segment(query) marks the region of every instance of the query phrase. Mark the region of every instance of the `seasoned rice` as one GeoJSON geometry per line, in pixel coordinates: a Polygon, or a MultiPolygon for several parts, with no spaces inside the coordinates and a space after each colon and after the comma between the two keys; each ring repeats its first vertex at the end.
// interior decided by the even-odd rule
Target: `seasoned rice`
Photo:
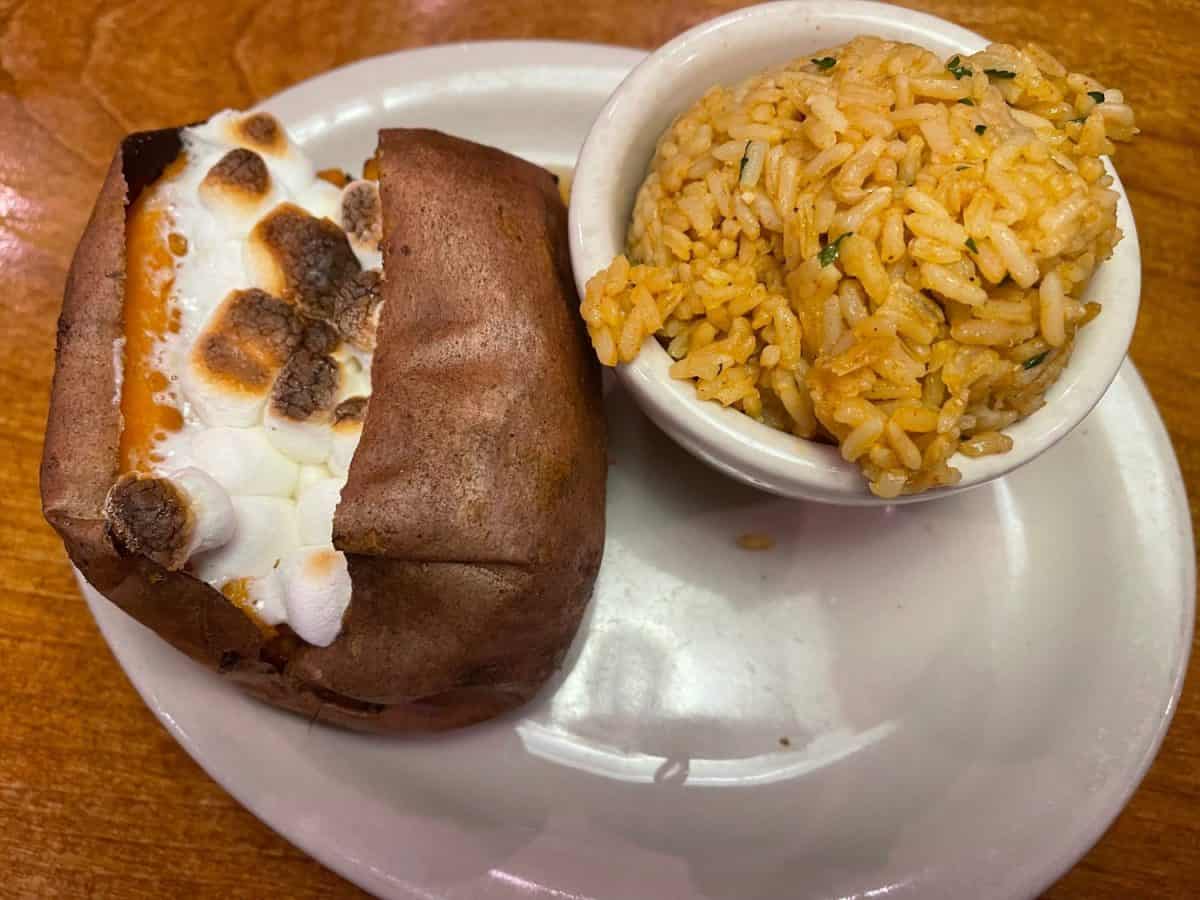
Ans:
{"type": "Polygon", "coordinates": [[[1072,353],[1076,332],[1101,311],[1080,298],[1094,269],[1122,238],[1116,223],[1117,196],[1100,159],[1136,133],[1133,114],[1120,92],[1067,69],[1038,46],[991,45],[977,54],[943,60],[916,46],[862,37],[727,87],[715,87],[664,132],[636,201],[625,253],[589,281],[581,309],[599,359],[607,365],[631,361],[648,335],[655,335],[673,359],[671,376],[693,381],[698,394],[798,437],[837,442],[845,459],[858,462],[874,493],[886,498],[958,482],[953,456],[1004,453],[1013,446],[1003,429],[1038,409],[1072,353]]]}

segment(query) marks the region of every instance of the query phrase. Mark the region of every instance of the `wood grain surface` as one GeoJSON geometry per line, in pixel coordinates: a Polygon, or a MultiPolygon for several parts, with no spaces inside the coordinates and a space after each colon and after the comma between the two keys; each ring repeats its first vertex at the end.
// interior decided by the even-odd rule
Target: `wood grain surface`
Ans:
{"type": "MultiPolygon", "coordinates": [[[[0,491],[0,897],[354,897],[362,894],[255,821],[201,771],[154,720],[115,663],[76,591],[60,544],[39,515],[37,472],[53,359],[54,330],[66,269],[115,143],[127,131],[197,120],[222,107],[248,105],[304,78],[365,56],[433,43],[484,38],[557,38],[653,47],[688,27],[738,4],[714,0],[581,0],[572,4],[528,0],[238,0],[223,3],[0,0],[0,491]]],[[[1068,64],[1122,88],[1137,110],[1143,135],[1118,158],[1141,234],[1145,275],[1142,312],[1132,352],[1166,420],[1188,485],[1194,524],[1200,504],[1200,316],[1193,307],[1200,284],[1200,204],[1197,200],[1200,76],[1193,49],[1200,40],[1200,7],[1195,0],[1024,0],[988,5],[955,0],[910,3],[1002,41],[1037,36],[1068,64]]],[[[1200,877],[1200,674],[1197,653],[1173,726],[1144,784],[1101,842],[1049,892],[1053,897],[1193,897],[1200,877]]]]}

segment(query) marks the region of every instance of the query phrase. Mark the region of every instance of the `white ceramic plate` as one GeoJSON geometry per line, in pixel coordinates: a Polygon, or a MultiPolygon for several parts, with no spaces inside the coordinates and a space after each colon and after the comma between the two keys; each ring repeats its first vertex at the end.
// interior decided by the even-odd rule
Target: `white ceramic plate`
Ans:
{"type": "MultiPolygon", "coordinates": [[[[835,508],[773,498],[722,478],[659,434],[618,389],[608,394],[612,451],[606,554],[595,597],[563,676],[521,713],[439,738],[374,739],[319,727],[252,701],[188,661],[87,588],[87,599],[116,656],[158,718],[211,775],[265,822],[345,877],[384,897],[503,898],[1013,897],[1034,894],[1066,869],[1097,839],[1137,785],[1169,724],[1191,641],[1194,589],[1192,538],[1183,486],[1166,434],[1139,376],[1129,365],[1082,427],[1035,463],[989,486],[933,503],[886,509],[835,508]],[[734,539],[746,531],[770,534],[773,551],[738,550],[734,539]]],[[[353,164],[372,150],[374,129],[386,124],[428,125],[496,144],[546,164],[569,164],[602,101],[641,54],[616,48],[540,43],[499,43],[439,48],[373,59],[303,84],[269,102],[322,164],[353,164]]]]}

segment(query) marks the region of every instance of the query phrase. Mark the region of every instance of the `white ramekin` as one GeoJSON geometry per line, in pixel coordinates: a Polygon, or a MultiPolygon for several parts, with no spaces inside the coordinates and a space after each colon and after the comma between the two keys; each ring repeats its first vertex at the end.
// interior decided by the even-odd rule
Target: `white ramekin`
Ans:
{"type": "MultiPolygon", "coordinates": [[[[636,192],[646,174],[658,138],[672,120],[715,84],[731,84],[768,67],[865,34],[917,43],[941,55],[976,52],[988,43],[983,37],[936,17],[887,4],[850,0],[836,3],[799,1],[752,6],[701,24],[654,51],[618,86],[592,127],[576,167],[570,209],[570,248],[576,283],[582,296],[587,280],[622,251],[636,192]]],[[[617,368],[618,377],[650,418],[681,445],[725,474],[783,496],[852,505],[912,502],[943,497],[996,479],[1037,457],[1078,425],[1104,394],[1126,355],[1136,320],[1140,290],[1140,259],[1137,236],[1127,198],[1118,178],[1118,222],[1125,236],[1111,259],[1099,266],[1086,295],[1103,303],[1103,313],[1081,331],[1073,357],[1040,411],[1005,430],[1015,441],[1010,453],[973,459],[958,454],[952,462],[963,474],[960,484],[886,502],[871,495],[856,465],[844,461],[834,447],[795,438],[756,422],[743,413],[698,399],[692,384],[669,378],[670,357],[653,338],[647,340],[635,362],[617,368]]]]}

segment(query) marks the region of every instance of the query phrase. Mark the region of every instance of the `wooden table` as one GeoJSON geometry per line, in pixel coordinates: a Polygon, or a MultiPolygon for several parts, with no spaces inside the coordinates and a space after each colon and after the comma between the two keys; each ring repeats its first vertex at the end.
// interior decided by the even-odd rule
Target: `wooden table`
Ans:
{"type": "MultiPolygon", "coordinates": [[[[53,357],[54,327],[67,266],[114,145],[123,132],[201,119],[223,106],[244,107],[304,78],[368,55],[439,42],[486,38],[559,38],[652,47],[735,4],[726,0],[546,2],[542,0],[309,0],[240,0],[218,4],[76,0],[0,0],[0,386],[0,824],[0,896],[236,896],[349,897],[360,893],[277,836],[243,810],[197,767],[151,717],[112,658],[74,587],[61,546],[39,515],[37,472],[53,357]]],[[[1132,352],[1168,424],[1190,491],[1194,523],[1200,510],[1200,317],[1191,306],[1200,285],[1200,207],[1196,192],[1200,72],[1192,49],[1200,39],[1197,0],[1021,0],[989,7],[958,0],[912,3],[1003,41],[1038,35],[1067,63],[1122,88],[1137,108],[1143,135],[1118,158],[1141,232],[1145,282],[1141,317],[1132,352]]],[[[1049,892],[1056,897],[1185,896],[1200,878],[1200,676],[1197,653],[1174,724],[1141,790],[1094,850],[1049,892]]]]}

